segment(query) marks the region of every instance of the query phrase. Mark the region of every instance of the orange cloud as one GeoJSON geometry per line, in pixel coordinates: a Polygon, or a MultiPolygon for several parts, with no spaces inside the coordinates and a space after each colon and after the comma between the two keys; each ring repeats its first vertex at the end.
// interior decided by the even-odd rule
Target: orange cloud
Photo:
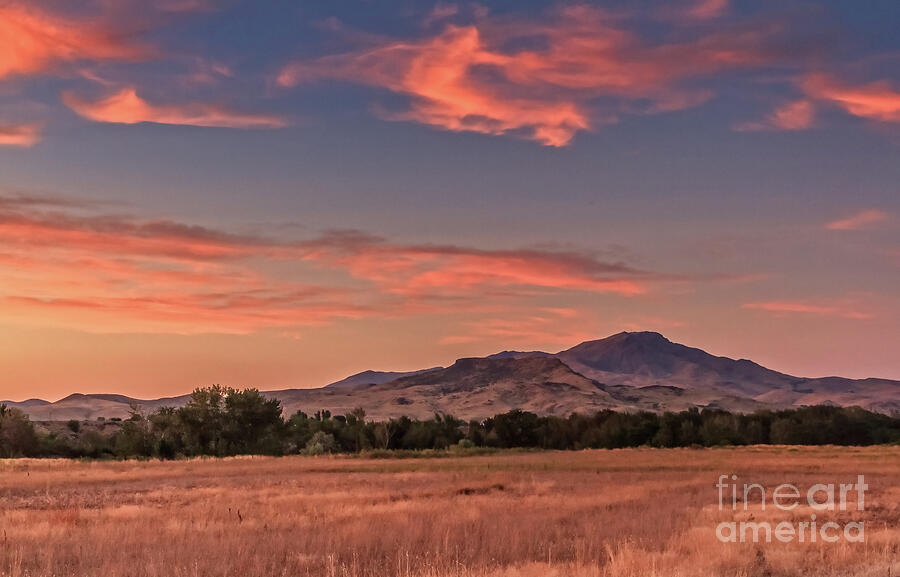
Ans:
{"type": "Polygon", "coordinates": [[[574,320],[567,315],[557,315],[550,309],[540,309],[536,315],[533,311],[518,311],[510,318],[492,317],[473,322],[464,323],[465,334],[443,336],[437,344],[449,346],[473,343],[497,343],[497,346],[505,346],[518,343],[533,346],[537,343],[545,345],[567,345],[573,342],[580,342],[594,338],[594,334],[580,325],[585,324],[574,320]]]}
{"type": "Polygon", "coordinates": [[[39,9],[29,3],[12,1],[0,3],[0,79],[13,75],[28,75],[46,72],[61,63],[70,63],[84,60],[103,61],[136,61],[146,58],[149,52],[147,48],[129,42],[95,21],[65,18],[39,9]]]}
{"type": "Polygon", "coordinates": [[[487,22],[462,27],[448,26],[440,33],[420,40],[381,42],[368,49],[285,66],[277,80],[283,87],[328,78],[381,87],[410,98],[409,110],[385,115],[390,119],[415,121],[453,131],[470,131],[488,134],[517,134],[550,146],[568,145],[576,133],[613,120],[621,113],[658,112],[696,105],[710,97],[709,91],[681,89],[679,82],[728,70],[759,65],[768,59],[760,50],[761,33],[710,34],[689,42],[649,44],[633,33],[617,27],[617,22],[599,10],[579,5],[562,10],[556,19],[543,23],[523,21],[487,22]],[[607,111],[598,111],[597,99],[607,100],[607,111]]]}
{"type": "Polygon", "coordinates": [[[588,254],[572,252],[537,250],[485,250],[443,245],[398,245],[386,243],[382,239],[356,234],[339,233],[315,240],[308,244],[309,251],[304,258],[343,268],[355,277],[376,282],[388,293],[408,296],[452,296],[517,292],[533,292],[537,290],[576,290],[633,296],[647,292],[646,282],[655,278],[652,274],[632,268],[622,263],[601,261],[588,254]]]}
{"type": "Polygon", "coordinates": [[[40,140],[40,126],[33,124],[21,124],[17,125],[5,124],[0,124],[0,146],[27,148],[32,146],[40,140]]]}
{"type": "Polygon", "coordinates": [[[735,126],[735,130],[744,131],[783,130],[791,131],[808,129],[813,125],[815,113],[813,104],[807,100],[793,101],[778,107],[762,121],[742,123],[735,126]]]}
{"type": "MultiPolygon", "coordinates": [[[[98,207],[41,197],[0,197],[0,313],[11,322],[56,325],[103,332],[246,333],[268,328],[323,324],[349,318],[410,316],[458,311],[503,311],[538,294],[574,290],[630,296],[644,292],[655,275],[615,262],[607,263],[587,253],[538,250],[489,250],[443,245],[402,245],[358,233],[333,233],[303,241],[283,241],[252,235],[240,235],[165,220],[145,221],[126,216],[95,214],[98,207]],[[336,279],[322,268],[346,272],[346,277],[336,279]]],[[[562,319],[576,315],[575,310],[542,308],[543,314],[562,319]]]]}
{"type": "Polygon", "coordinates": [[[282,246],[262,238],[229,234],[205,228],[164,221],[140,221],[129,217],[92,215],[92,207],[37,197],[0,197],[0,309],[6,321],[63,326],[98,332],[248,333],[265,328],[324,324],[338,318],[357,318],[376,314],[359,295],[345,288],[283,278],[258,269],[256,261],[273,259],[282,246]]]}
{"type": "Polygon", "coordinates": [[[864,229],[885,221],[890,218],[890,214],[884,211],[875,209],[866,209],[845,218],[827,223],[826,228],[829,230],[839,230],[844,231],[864,229]]]}
{"type": "Polygon", "coordinates": [[[896,123],[900,121],[900,93],[887,82],[874,82],[855,86],[843,83],[827,75],[821,74],[813,74],[807,76],[800,81],[800,87],[809,97],[820,100],[827,101],[841,108],[852,115],[882,122],[896,123]]]}
{"type": "Polygon", "coordinates": [[[106,98],[95,101],[84,100],[71,93],[64,93],[63,100],[66,105],[82,117],[98,122],[129,124],[135,124],[147,122],[163,124],[206,127],[251,128],[279,128],[287,125],[286,121],[276,116],[251,114],[236,112],[217,105],[195,103],[186,105],[152,105],[138,96],[135,88],[128,87],[106,98]]]}
{"type": "Polygon", "coordinates": [[[742,308],[761,310],[774,313],[787,314],[795,313],[822,316],[828,316],[859,320],[873,318],[871,314],[859,311],[854,308],[847,306],[825,305],[816,304],[800,301],[772,301],[768,302],[745,303],[742,308]]]}

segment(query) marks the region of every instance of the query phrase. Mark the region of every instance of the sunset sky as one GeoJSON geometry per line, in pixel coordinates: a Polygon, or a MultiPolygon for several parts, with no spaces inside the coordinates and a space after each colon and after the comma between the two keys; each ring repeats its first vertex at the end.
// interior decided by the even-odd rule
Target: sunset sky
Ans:
{"type": "Polygon", "coordinates": [[[0,399],[59,398],[73,392],[115,392],[143,398],[179,394],[213,383],[269,389],[318,386],[362,370],[412,370],[511,348],[555,351],[624,330],[657,330],[673,340],[801,376],[900,377],[900,2],[807,2],[700,0],[577,4],[515,1],[443,3],[354,1],[106,0],[37,2],[0,0],[0,399]]]}

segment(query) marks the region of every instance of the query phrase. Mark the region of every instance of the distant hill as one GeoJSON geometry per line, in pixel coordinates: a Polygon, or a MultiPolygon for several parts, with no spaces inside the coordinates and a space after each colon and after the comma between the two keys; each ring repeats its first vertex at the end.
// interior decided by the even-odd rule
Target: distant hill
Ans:
{"type": "Polygon", "coordinates": [[[181,406],[188,401],[189,395],[149,400],[138,399],[116,394],[85,394],[75,393],[53,403],[35,399],[22,402],[14,402],[4,401],[5,404],[21,409],[25,412],[34,420],[48,421],[79,420],[95,420],[99,417],[110,418],[124,418],[128,416],[133,407],[146,412],[150,412],[164,406],[181,406]]]}
{"type": "Polygon", "coordinates": [[[11,406],[15,406],[20,408],[31,407],[37,407],[50,404],[50,402],[45,400],[33,398],[23,401],[19,402],[7,401],[0,401],[0,404],[6,404],[11,406]]]}
{"type": "MultiPolygon", "coordinates": [[[[264,392],[268,396],[279,399],[288,415],[300,410],[311,413],[324,408],[339,415],[361,406],[372,419],[402,416],[426,418],[436,413],[449,413],[464,419],[483,418],[517,408],[548,415],[566,415],[575,412],[588,413],[603,409],[627,410],[676,411],[692,407],[717,408],[741,412],[824,404],[861,407],[888,414],[900,413],[900,382],[885,379],[805,378],[777,372],[748,360],[714,356],[702,350],[674,343],[656,332],[624,332],[602,339],[585,342],[556,354],[537,351],[505,351],[483,358],[461,358],[448,367],[406,372],[364,371],[318,389],[289,389],[264,392]]],[[[53,403],[36,399],[5,403],[20,408],[36,420],[58,420],[126,417],[133,407],[150,412],[162,406],[178,407],[188,401],[189,395],[144,401],[119,395],[94,395],[74,394],[53,403]]]]}

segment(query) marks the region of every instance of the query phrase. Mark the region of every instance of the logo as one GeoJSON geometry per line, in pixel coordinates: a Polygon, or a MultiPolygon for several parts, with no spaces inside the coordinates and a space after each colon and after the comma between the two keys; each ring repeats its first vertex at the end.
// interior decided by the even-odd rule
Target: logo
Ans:
{"type": "Polygon", "coordinates": [[[869,487],[865,481],[864,475],[858,475],[856,483],[826,484],[818,483],[811,486],[804,492],[791,483],[780,484],[770,489],[758,483],[738,483],[738,475],[720,475],[716,484],[719,511],[748,511],[751,499],[758,497],[761,511],[771,510],[790,512],[805,504],[804,511],[810,511],[808,517],[774,522],[753,520],[752,514],[749,520],[720,522],[716,528],[716,536],[720,541],[729,543],[762,542],[770,543],[774,541],[785,543],[792,541],[814,543],[818,542],[835,543],[842,540],[853,543],[865,542],[865,521],[851,521],[841,524],[832,520],[823,521],[818,515],[824,512],[849,511],[861,512],[865,510],[865,494],[869,487]]]}

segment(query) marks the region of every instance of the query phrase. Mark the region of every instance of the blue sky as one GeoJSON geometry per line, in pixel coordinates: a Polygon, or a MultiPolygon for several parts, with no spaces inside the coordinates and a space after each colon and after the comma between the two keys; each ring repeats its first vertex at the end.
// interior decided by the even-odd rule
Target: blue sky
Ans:
{"type": "Polygon", "coordinates": [[[895,350],[900,334],[900,193],[900,41],[894,29],[900,10],[896,2],[767,2],[599,3],[243,2],[170,0],[148,3],[99,1],[0,4],[0,239],[0,339],[4,397],[55,396],[74,389],[148,395],[178,393],[211,381],[267,387],[314,386],[362,369],[411,369],[511,347],[556,349],[623,330],[659,330],[673,339],[801,375],[900,376],[895,350]],[[52,359],[59,368],[49,373],[37,360],[52,359]]]}

